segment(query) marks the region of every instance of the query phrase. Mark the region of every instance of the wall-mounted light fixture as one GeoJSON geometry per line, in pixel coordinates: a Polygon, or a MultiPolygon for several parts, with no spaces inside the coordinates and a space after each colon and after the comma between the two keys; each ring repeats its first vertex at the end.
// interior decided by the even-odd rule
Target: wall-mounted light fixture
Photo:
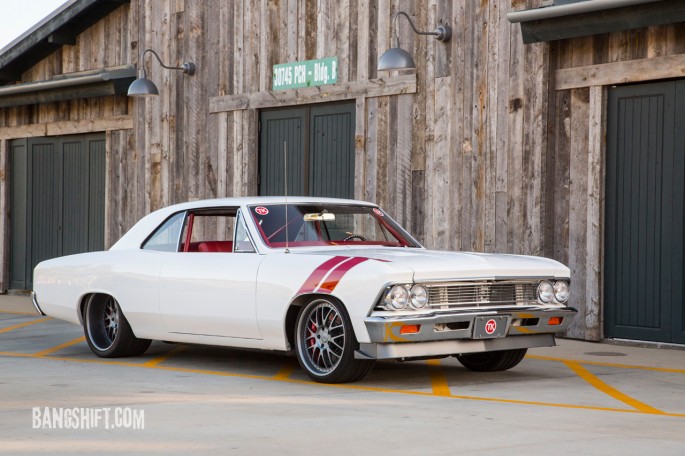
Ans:
{"type": "Polygon", "coordinates": [[[181,66],[177,67],[168,66],[163,63],[157,53],[153,49],[147,48],[141,54],[139,64],[140,66],[138,79],[134,80],[129,87],[128,92],[128,96],[134,97],[138,97],[154,95],[160,95],[157,87],[151,80],[147,79],[144,67],[144,55],[149,52],[155,56],[161,66],[166,69],[179,70],[188,75],[194,75],[196,70],[196,66],[192,61],[184,62],[181,66]]]}
{"type": "Polygon", "coordinates": [[[392,22],[393,30],[392,47],[381,56],[378,66],[378,70],[393,70],[412,69],[416,68],[416,64],[411,56],[408,52],[401,48],[399,44],[397,19],[401,15],[407,18],[411,27],[416,34],[421,35],[429,35],[434,36],[438,41],[446,42],[450,40],[452,32],[448,25],[440,25],[432,32],[422,32],[417,29],[408,14],[402,11],[398,11],[393,15],[392,22]]]}

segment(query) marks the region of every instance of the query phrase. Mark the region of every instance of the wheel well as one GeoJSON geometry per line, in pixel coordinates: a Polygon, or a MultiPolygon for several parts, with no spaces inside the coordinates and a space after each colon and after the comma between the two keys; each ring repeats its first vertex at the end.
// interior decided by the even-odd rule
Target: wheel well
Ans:
{"type": "Polygon", "coordinates": [[[86,305],[91,298],[91,297],[95,299],[98,298],[104,298],[110,295],[103,293],[88,293],[83,296],[80,301],[78,309],[78,315],[82,326],[84,324],[84,320],[86,305]]]}
{"type": "Polygon", "coordinates": [[[285,324],[285,331],[289,348],[293,350],[295,343],[295,329],[297,322],[297,317],[301,308],[305,305],[313,300],[321,298],[337,302],[346,309],[343,303],[336,297],[326,294],[305,294],[297,297],[292,301],[287,311],[284,324],[285,324]]]}

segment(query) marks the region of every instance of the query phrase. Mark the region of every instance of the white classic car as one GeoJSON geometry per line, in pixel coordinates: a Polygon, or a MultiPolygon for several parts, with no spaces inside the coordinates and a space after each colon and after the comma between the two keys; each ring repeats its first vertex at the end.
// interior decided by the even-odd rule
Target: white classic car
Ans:
{"type": "Polygon", "coordinates": [[[81,254],[43,261],[35,268],[33,302],[39,313],[83,325],[89,348],[100,358],[141,355],[153,340],[294,352],[302,368],[312,379],[322,382],[350,382],[362,379],[379,359],[429,359],[454,355],[466,368],[478,371],[496,371],[514,368],[523,358],[528,347],[554,346],[554,333],[565,331],[577,311],[567,306],[570,271],[566,266],[549,259],[529,256],[501,255],[427,250],[376,205],[354,200],[305,198],[251,197],[197,201],[168,207],[145,216],[108,251],[81,254]]]}

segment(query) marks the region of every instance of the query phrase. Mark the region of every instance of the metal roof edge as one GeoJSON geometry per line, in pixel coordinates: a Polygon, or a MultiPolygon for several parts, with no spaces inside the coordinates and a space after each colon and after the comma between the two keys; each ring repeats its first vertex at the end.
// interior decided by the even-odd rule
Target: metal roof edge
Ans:
{"type": "Polygon", "coordinates": [[[520,23],[574,15],[624,7],[657,2],[663,0],[588,0],[575,3],[516,11],[507,13],[507,19],[512,23],[520,23]]]}
{"type": "Polygon", "coordinates": [[[69,0],[61,6],[10,43],[0,50],[0,83],[19,80],[22,73],[65,44],[74,44],[71,40],[79,33],[86,29],[118,7],[131,2],[128,0],[69,0]]]}

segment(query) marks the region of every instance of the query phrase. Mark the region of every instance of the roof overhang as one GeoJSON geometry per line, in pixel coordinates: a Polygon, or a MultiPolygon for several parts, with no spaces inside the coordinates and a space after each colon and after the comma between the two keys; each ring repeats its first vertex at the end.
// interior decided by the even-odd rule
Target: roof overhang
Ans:
{"type": "Polygon", "coordinates": [[[70,0],[44,19],[6,46],[0,50],[0,83],[19,81],[23,72],[27,70],[64,45],[74,45],[76,41],[76,36],[119,7],[123,4],[130,3],[130,0],[70,0]]]}
{"type": "Polygon", "coordinates": [[[685,21],[685,3],[681,0],[586,0],[573,3],[512,12],[506,15],[511,23],[520,23],[524,43],[531,43],[558,40],[640,28],[656,25],[661,25],[685,21]]]}
{"type": "Polygon", "coordinates": [[[50,80],[12,85],[0,87],[0,108],[52,102],[92,97],[126,94],[129,86],[136,76],[135,66],[128,65],[123,67],[107,68],[71,74],[59,75],[50,80]]]}

